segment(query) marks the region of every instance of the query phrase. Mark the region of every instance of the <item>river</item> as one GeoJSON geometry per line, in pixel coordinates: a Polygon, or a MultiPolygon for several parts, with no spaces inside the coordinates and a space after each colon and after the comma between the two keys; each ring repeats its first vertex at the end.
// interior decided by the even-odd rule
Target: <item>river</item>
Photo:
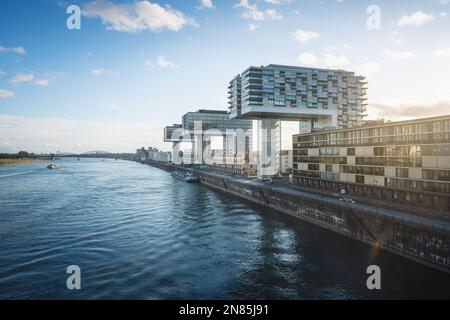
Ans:
{"type": "Polygon", "coordinates": [[[221,192],[175,179],[168,173],[152,167],[133,162],[96,159],[68,159],[59,160],[63,168],[56,170],[48,170],[45,163],[38,163],[0,167],[0,299],[381,299],[450,298],[450,275],[429,268],[390,253],[381,252],[367,245],[221,192]],[[366,286],[366,268],[373,263],[381,267],[381,290],[369,291],[366,286]],[[77,264],[81,270],[81,290],[68,290],[66,267],[77,264]]]}

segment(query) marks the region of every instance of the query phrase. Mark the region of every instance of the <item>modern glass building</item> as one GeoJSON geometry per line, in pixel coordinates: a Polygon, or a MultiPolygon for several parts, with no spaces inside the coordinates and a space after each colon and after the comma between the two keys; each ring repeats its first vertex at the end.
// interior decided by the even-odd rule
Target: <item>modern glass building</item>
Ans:
{"type": "Polygon", "coordinates": [[[277,65],[269,65],[260,67],[250,67],[231,81],[229,85],[229,104],[231,117],[254,119],[270,118],[284,120],[301,120],[314,121],[319,127],[328,126],[339,128],[346,128],[360,125],[365,113],[367,104],[366,99],[366,82],[364,77],[348,71],[277,65]]]}
{"type": "Polygon", "coordinates": [[[177,148],[180,142],[188,142],[192,143],[192,156],[198,160],[202,158],[205,147],[210,146],[212,137],[223,137],[223,147],[225,155],[235,156],[238,153],[249,153],[252,148],[252,121],[239,119],[232,119],[227,111],[201,109],[195,112],[189,112],[182,116],[182,125],[177,125],[169,126],[164,129],[164,141],[174,143],[173,149],[177,148]]]}
{"type": "Polygon", "coordinates": [[[355,75],[355,73],[341,70],[334,70],[278,65],[269,65],[258,67],[250,67],[241,74],[236,76],[229,84],[229,102],[230,114],[231,118],[251,119],[258,120],[258,152],[260,153],[258,169],[260,177],[271,176],[279,173],[281,127],[280,120],[300,121],[301,132],[309,132],[315,128],[348,128],[360,125],[366,110],[366,82],[364,77],[355,75]]]}
{"type": "Polygon", "coordinates": [[[305,134],[294,135],[293,140],[294,183],[331,190],[337,192],[344,190],[348,193],[379,199],[392,200],[443,210],[450,210],[450,116],[445,116],[356,127],[357,128],[316,132],[305,134]]]}
{"type": "Polygon", "coordinates": [[[216,110],[209,110],[201,109],[195,112],[189,112],[182,116],[182,126],[185,130],[194,131],[195,127],[195,122],[201,122],[203,131],[214,129],[220,130],[220,131],[225,133],[228,129],[229,130],[235,131],[239,129],[244,130],[251,130],[252,126],[252,122],[248,120],[234,119],[230,118],[230,113],[226,111],[216,110]]]}
{"type": "Polygon", "coordinates": [[[177,133],[175,132],[182,130],[183,128],[181,124],[173,124],[172,126],[168,126],[164,128],[164,142],[172,142],[177,143],[175,142],[180,142],[180,138],[179,138],[177,133]]]}

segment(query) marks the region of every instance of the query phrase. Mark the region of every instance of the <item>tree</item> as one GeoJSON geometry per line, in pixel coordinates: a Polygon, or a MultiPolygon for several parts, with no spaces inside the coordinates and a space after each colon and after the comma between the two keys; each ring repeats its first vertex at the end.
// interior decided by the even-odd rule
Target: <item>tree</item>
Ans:
{"type": "Polygon", "coordinates": [[[30,154],[28,152],[24,151],[19,151],[17,155],[18,155],[19,158],[26,158],[30,157],[30,154]]]}

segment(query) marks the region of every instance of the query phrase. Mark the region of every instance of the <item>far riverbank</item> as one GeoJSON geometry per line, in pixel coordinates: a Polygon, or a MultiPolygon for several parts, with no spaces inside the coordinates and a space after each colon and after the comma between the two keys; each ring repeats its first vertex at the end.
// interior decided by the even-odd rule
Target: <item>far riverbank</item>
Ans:
{"type": "Polygon", "coordinates": [[[5,165],[10,165],[25,164],[42,162],[46,162],[48,160],[36,159],[0,159],[0,166],[5,165]]]}

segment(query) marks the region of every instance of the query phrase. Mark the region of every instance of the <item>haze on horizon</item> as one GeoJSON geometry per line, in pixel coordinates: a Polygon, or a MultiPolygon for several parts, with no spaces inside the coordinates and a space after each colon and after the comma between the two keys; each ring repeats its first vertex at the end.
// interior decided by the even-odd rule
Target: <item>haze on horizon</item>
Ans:
{"type": "MultiPolygon", "coordinates": [[[[122,1],[117,0],[49,1],[3,0],[0,5],[0,29],[10,31],[0,34],[0,152],[15,152],[21,150],[39,153],[60,151],[78,153],[93,150],[106,150],[112,152],[133,152],[136,148],[152,146],[167,150],[170,146],[162,142],[163,126],[180,122],[184,113],[201,109],[227,109],[227,82],[250,65],[285,64],[349,70],[368,77],[369,118],[395,120],[450,114],[450,39],[447,32],[450,28],[450,0],[370,1],[333,0],[323,1],[301,0],[157,0],[122,1]],[[71,3],[82,7],[81,30],[68,30],[66,9],[71,3]],[[374,4],[380,8],[380,29],[367,29],[368,7],[374,4]]],[[[287,123],[284,129],[284,149],[289,147],[291,133],[295,133],[295,124],[287,123]]]]}

